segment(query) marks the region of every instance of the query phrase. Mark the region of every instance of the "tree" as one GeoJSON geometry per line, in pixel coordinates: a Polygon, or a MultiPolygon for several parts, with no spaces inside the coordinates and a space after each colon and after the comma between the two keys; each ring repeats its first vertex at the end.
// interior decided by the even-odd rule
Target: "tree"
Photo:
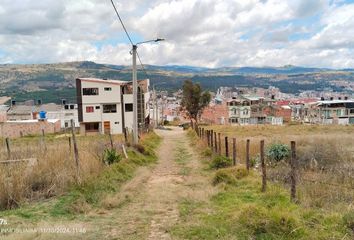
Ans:
{"type": "Polygon", "coordinates": [[[194,83],[190,80],[186,80],[183,85],[183,96],[181,104],[183,109],[186,110],[187,113],[190,118],[195,120],[197,122],[204,108],[209,104],[211,97],[209,92],[205,91],[203,92],[201,87],[199,83],[193,84],[194,83]]]}

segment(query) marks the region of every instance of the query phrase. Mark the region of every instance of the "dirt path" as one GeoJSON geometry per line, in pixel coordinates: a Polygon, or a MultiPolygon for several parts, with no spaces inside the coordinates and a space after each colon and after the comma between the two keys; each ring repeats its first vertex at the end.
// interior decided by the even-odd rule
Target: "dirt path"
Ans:
{"type": "Polygon", "coordinates": [[[207,195],[212,194],[212,189],[207,179],[201,175],[201,166],[197,157],[193,152],[185,133],[180,128],[175,128],[171,131],[163,130],[158,130],[157,133],[163,137],[163,141],[158,151],[159,162],[154,169],[149,171],[145,169],[140,171],[134,179],[126,185],[120,195],[128,195],[131,201],[116,212],[117,224],[122,227],[113,229],[106,237],[121,239],[172,239],[168,231],[178,220],[179,214],[178,203],[184,199],[197,199],[195,200],[207,199],[207,195]]]}
{"type": "MultiPolygon", "coordinates": [[[[68,235],[64,234],[42,234],[18,235],[14,238],[9,235],[10,239],[88,239],[148,239],[155,240],[172,239],[170,232],[171,227],[176,224],[179,219],[179,205],[183,200],[194,201],[205,201],[213,193],[213,189],[207,177],[203,176],[202,166],[199,159],[194,152],[184,131],[179,128],[173,128],[173,130],[157,130],[157,134],[161,136],[163,140],[158,150],[158,163],[151,167],[142,167],[136,172],[135,177],[124,185],[118,193],[103,200],[103,207],[85,216],[79,220],[65,221],[59,223],[66,226],[86,227],[87,232],[83,234],[68,235]]],[[[55,226],[60,224],[57,222],[50,225],[55,226]]],[[[45,225],[49,223],[43,222],[38,225],[45,225]]]]}

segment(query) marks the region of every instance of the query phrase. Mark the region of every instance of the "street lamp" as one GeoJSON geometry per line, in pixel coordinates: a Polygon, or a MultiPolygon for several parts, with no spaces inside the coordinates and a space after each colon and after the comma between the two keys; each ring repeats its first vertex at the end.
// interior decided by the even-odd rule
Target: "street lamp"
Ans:
{"type": "Polygon", "coordinates": [[[138,144],[138,105],[137,107],[138,101],[137,102],[138,97],[138,91],[137,72],[136,58],[137,56],[137,46],[146,43],[164,41],[164,39],[158,38],[157,39],[140,42],[137,43],[132,45],[133,65],[132,73],[133,91],[133,140],[134,144],[138,144]]]}

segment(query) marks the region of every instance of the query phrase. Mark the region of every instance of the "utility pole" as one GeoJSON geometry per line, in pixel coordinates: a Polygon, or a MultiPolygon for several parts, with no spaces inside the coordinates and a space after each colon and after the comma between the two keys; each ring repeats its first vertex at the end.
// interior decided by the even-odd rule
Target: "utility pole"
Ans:
{"type": "Polygon", "coordinates": [[[133,67],[132,71],[133,97],[133,143],[136,144],[138,143],[138,100],[137,102],[138,96],[137,97],[138,93],[137,72],[136,60],[137,54],[137,45],[133,45],[132,53],[133,57],[133,67]]]}
{"type": "Polygon", "coordinates": [[[154,85],[153,88],[153,116],[154,128],[156,128],[158,123],[158,112],[157,108],[158,110],[157,97],[155,87],[154,85]]]}
{"type": "MultiPolygon", "coordinates": [[[[132,48],[133,62],[132,71],[133,99],[133,144],[137,144],[139,139],[138,138],[138,91],[137,72],[137,67],[136,63],[137,57],[137,46],[140,44],[155,42],[164,41],[164,39],[158,38],[154,40],[150,40],[133,44],[132,43],[132,48]]],[[[139,60],[140,62],[140,57],[139,60]]]]}

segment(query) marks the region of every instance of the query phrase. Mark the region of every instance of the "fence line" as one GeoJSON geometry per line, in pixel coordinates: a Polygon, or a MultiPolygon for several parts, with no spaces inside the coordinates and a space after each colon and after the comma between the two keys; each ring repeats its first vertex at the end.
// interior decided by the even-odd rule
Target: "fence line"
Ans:
{"type": "MultiPolygon", "coordinates": [[[[214,154],[221,155],[225,152],[225,157],[230,158],[229,147],[229,140],[228,136],[224,136],[224,151],[222,150],[222,146],[221,133],[217,133],[216,131],[210,129],[206,130],[206,137],[203,136],[204,128],[200,128],[197,124],[192,125],[192,129],[194,129],[199,139],[203,141],[210,147],[214,154]]],[[[293,202],[296,198],[296,169],[297,165],[296,162],[295,143],[293,140],[291,143],[292,149],[291,180],[291,190],[290,197],[293,202]]],[[[264,151],[265,141],[261,139],[260,144],[260,149],[259,149],[261,165],[262,180],[262,184],[261,188],[262,192],[265,192],[267,188],[267,173],[265,159],[265,149],[264,151]]],[[[249,171],[251,163],[250,162],[250,147],[251,143],[250,139],[246,139],[246,154],[245,158],[246,166],[247,171],[249,171]]],[[[232,139],[232,161],[233,165],[237,165],[237,144],[236,139],[234,136],[232,139]]]]}

